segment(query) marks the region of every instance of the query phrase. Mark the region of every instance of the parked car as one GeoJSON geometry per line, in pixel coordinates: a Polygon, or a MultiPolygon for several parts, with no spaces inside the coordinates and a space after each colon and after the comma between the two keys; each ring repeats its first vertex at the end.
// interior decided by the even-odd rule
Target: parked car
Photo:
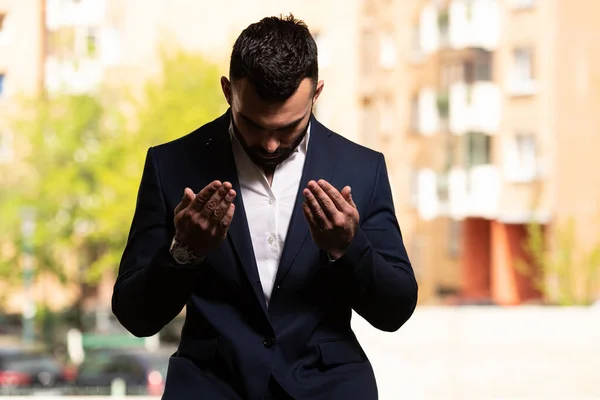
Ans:
{"type": "Polygon", "coordinates": [[[0,348],[0,393],[5,394],[14,394],[27,393],[32,390],[63,388],[67,387],[73,381],[75,377],[72,371],[64,366],[52,356],[41,351],[13,347],[11,348],[0,348]]]}
{"type": "Polygon", "coordinates": [[[87,351],[84,360],[78,369],[75,385],[78,394],[95,395],[105,395],[110,393],[111,387],[117,380],[121,380],[125,385],[126,395],[145,395],[158,396],[162,395],[169,357],[174,351],[162,349],[155,352],[151,352],[145,349],[99,349],[87,351]]]}

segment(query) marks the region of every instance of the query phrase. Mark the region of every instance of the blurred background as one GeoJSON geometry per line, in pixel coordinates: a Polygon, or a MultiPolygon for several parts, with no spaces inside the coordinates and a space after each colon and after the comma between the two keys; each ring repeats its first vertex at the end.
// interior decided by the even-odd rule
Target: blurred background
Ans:
{"type": "Polygon", "coordinates": [[[588,0],[227,0],[0,0],[0,396],[161,395],[168,357],[176,347],[185,312],[154,338],[135,338],[122,329],[109,310],[112,287],[129,229],[147,147],[179,137],[220,115],[226,108],[218,78],[228,74],[228,59],[233,43],[243,28],[267,16],[290,12],[307,23],[318,43],[320,74],[326,87],[314,110],[316,117],[335,132],[385,154],[399,223],[420,285],[420,304],[412,319],[396,334],[379,333],[356,315],[353,325],[375,369],[382,399],[600,399],[600,1],[588,0]]]}

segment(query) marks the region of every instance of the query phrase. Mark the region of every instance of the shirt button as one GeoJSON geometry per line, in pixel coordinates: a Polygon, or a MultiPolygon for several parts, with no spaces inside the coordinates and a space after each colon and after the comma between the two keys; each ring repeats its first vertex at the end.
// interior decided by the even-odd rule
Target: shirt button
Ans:
{"type": "Polygon", "coordinates": [[[271,337],[266,339],[263,342],[264,347],[267,348],[271,348],[274,344],[275,343],[275,339],[271,337]]]}
{"type": "Polygon", "coordinates": [[[274,201],[273,199],[269,199],[269,205],[271,205],[275,202],[274,201]]]}
{"type": "Polygon", "coordinates": [[[271,244],[275,241],[274,240],[272,236],[268,238],[268,243],[271,244]]]}

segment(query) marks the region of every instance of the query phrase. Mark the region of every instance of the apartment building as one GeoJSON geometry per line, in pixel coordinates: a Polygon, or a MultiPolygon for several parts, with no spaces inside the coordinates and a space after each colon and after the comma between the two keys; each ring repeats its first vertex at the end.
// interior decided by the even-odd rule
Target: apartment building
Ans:
{"type": "MultiPolygon", "coordinates": [[[[307,22],[319,45],[321,76],[327,84],[315,111],[321,121],[348,137],[357,141],[358,134],[359,106],[355,95],[358,84],[358,52],[356,27],[362,17],[360,0],[335,0],[324,3],[298,0],[276,1],[263,0],[251,2],[239,1],[220,3],[192,0],[155,1],[139,0],[0,0],[0,100],[3,112],[19,103],[20,94],[46,93],[50,95],[61,92],[90,93],[107,84],[126,84],[135,88],[160,72],[160,47],[201,53],[222,66],[223,75],[227,75],[229,57],[233,43],[243,28],[265,16],[291,12],[307,22]]],[[[34,292],[36,300],[59,308],[72,302],[78,289],[57,290],[57,283],[39,280],[34,292]]],[[[12,139],[19,134],[0,129],[0,155],[6,162],[16,166],[22,147],[12,139]]],[[[108,275],[98,289],[94,303],[109,305],[115,276],[108,275]]],[[[9,301],[9,307],[19,311],[26,293],[17,288],[11,288],[14,292],[9,301]]],[[[0,177],[0,184],[7,181],[8,177],[0,177]]]]}
{"type": "Polygon", "coordinates": [[[472,302],[489,301],[499,304],[520,304],[541,298],[535,279],[522,273],[523,268],[535,269],[532,259],[523,247],[528,223],[534,220],[546,228],[549,249],[556,245],[559,224],[572,216],[576,222],[576,240],[583,248],[598,237],[598,230],[585,222],[598,214],[598,169],[591,168],[591,150],[600,148],[598,139],[591,136],[598,129],[598,63],[591,47],[599,32],[587,15],[597,13],[599,6],[593,2],[565,2],[548,0],[441,0],[412,2],[413,9],[408,11],[413,34],[412,47],[405,47],[403,52],[410,67],[407,75],[410,84],[403,96],[408,99],[409,118],[404,123],[401,146],[410,178],[397,214],[406,221],[404,232],[416,269],[421,276],[422,292],[425,301],[447,293],[458,293],[462,301],[472,302]],[[583,197],[573,195],[581,191],[583,197]]]}
{"type": "MultiPolygon", "coordinates": [[[[553,226],[574,216],[577,242],[589,246],[598,235],[597,225],[588,223],[600,210],[600,176],[593,162],[599,140],[593,135],[600,126],[600,64],[593,45],[599,31],[592,17],[600,11],[595,2],[571,0],[568,6],[560,0],[333,0],[325,2],[295,0],[215,3],[187,0],[158,1],[136,0],[0,0],[0,113],[10,109],[11,100],[17,92],[55,91],[90,92],[107,82],[141,83],[159,70],[159,45],[203,53],[226,69],[233,40],[245,26],[265,16],[291,12],[308,23],[318,42],[322,78],[327,83],[315,111],[319,119],[340,134],[385,153],[400,226],[420,283],[421,303],[434,303],[449,295],[468,302],[491,301],[504,305],[534,301],[540,296],[532,280],[519,273],[520,260],[530,261],[522,248],[528,221],[535,220],[547,227],[550,245],[554,239],[553,226]]],[[[2,128],[0,120],[0,161],[15,162],[14,133],[2,128]]],[[[109,300],[113,277],[108,276],[99,293],[101,303],[109,300]]]]}

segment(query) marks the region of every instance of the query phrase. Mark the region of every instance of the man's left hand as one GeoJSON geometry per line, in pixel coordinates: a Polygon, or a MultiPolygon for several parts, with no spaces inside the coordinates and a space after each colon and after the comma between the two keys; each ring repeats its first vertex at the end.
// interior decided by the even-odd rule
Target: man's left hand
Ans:
{"type": "Polygon", "coordinates": [[[359,214],[351,195],[351,189],[348,185],[342,189],[341,193],[329,183],[322,179],[317,182],[311,180],[303,191],[305,201],[302,205],[303,211],[309,225],[312,237],[319,248],[327,252],[332,259],[336,260],[344,255],[356,233],[359,221],[359,214]]]}

